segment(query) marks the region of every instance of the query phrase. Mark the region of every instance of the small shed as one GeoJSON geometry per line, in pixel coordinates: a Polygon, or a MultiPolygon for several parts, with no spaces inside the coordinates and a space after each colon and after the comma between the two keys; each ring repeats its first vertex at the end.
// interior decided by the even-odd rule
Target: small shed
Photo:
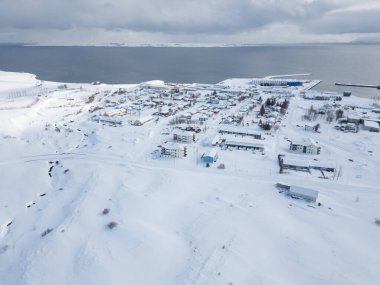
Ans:
{"type": "Polygon", "coordinates": [[[207,155],[205,154],[202,155],[202,159],[204,163],[206,163],[210,164],[216,162],[218,158],[218,154],[216,149],[215,148],[211,150],[207,155]]]}
{"type": "Polygon", "coordinates": [[[307,201],[316,202],[319,192],[315,190],[311,189],[292,185],[289,190],[288,193],[289,196],[297,198],[306,200],[307,201]]]}

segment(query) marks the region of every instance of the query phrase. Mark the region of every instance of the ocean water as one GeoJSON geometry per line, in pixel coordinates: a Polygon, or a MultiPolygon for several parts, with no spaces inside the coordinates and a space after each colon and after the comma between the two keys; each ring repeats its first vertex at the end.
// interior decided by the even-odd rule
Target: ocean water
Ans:
{"type": "Polygon", "coordinates": [[[16,46],[0,46],[0,70],[35,73],[39,79],[62,82],[88,82],[99,81],[107,83],[137,83],[150,80],[159,79],[168,82],[193,83],[216,83],[228,78],[248,78],[272,75],[304,73],[312,73],[312,75],[298,78],[307,78],[324,80],[316,88],[320,90],[343,92],[350,91],[357,96],[368,97],[380,97],[380,89],[339,87],[334,85],[335,82],[370,84],[380,85],[380,45],[307,45],[305,46],[277,46],[190,48],[178,47],[174,48],[140,47],[48,47],[16,46]]]}

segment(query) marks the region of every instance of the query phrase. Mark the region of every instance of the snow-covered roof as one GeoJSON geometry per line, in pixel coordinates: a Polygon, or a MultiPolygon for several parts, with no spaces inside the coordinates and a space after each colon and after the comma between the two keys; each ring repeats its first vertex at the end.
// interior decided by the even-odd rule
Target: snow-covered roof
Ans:
{"type": "Polygon", "coordinates": [[[296,140],[292,141],[292,144],[296,145],[311,146],[309,145],[318,146],[318,144],[314,139],[310,138],[304,138],[300,140],[296,140]]]}
{"type": "Polygon", "coordinates": [[[143,123],[144,123],[149,121],[153,119],[154,119],[154,117],[150,115],[145,116],[141,117],[138,119],[135,120],[143,123]]]}
{"type": "Polygon", "coordinates": [[[217,149],[214,148],[212,149],[211,150],[206,156],[212,157],[216,157],[217,155],[217,149]]]}
{"type": "Polygon", "coordinates": [[[298,195],[305,197],[307,197],[313,200],[316,200],[318,197],[319,192],[315,190],[307,188],[296,186],[291,185],[289,190],[289,194],[298,195]]]}
{"type": "Polygon", "coordinates": [[[218,135],[217,135],[213,138],[212,143],[213,145],[220,141],[221,139],[222,138],[218,135]]]}
{"type": "Polygon", "coordinates": [[[193,132],[188,131],[184,130],[182,130],[177,128],[175,129],[174,129],[172,133],[175,135],[184,136],[193,136],[193,132]]]}
{"type": "Polygon", "coordinates": [[[312,161],[309,163],[310,167],[329,168],[336,168],[336,163],[332,161],[312,161]]]}
{"type": "Polygon", "coordinates": [[[170,142],[165,142],[163,145],[164,148],[166,149],[170,149],[181,150],[185,148],[184,146],[178,143],[170,142]]]}
{"type": "Polygon", "coordinates": [[[219,127],[219,132],[226,132],[239,134],[252,135],[261,135],[261,133],[260,132],[249,129],[238,127],[221,127],[220,129],[219,127]]]}
{"type": "Polygon", "coordinates": [[[290,165],[302,167],[309,167],[309,161],[304,160],[294,159],[284,157],[283,160],[283,164],[288,165],[290,165]]]}
{"type": "Polygon", "coordinates": [[[378,123],[374,121],[364,120],[364,126],[370,128],[379,129],[379,125],[378,123]]]}
{"type": "Polygon", "coordinates": [[[225,143],[228,145],[233,145],[245,147],[246,146],[251,147],[264,148],[264,145],[259,143],[256,143],[252,138],[246,137],[236,137],[232,135],[229,135],[225,136],[225,143]]]}

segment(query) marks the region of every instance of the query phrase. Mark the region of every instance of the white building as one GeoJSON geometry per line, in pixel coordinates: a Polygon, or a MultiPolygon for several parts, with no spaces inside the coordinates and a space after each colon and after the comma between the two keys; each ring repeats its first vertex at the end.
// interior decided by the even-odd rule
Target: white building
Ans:
{"type": "Polygon", "coordinates": [[[259,143],[256,143],[254,139],[247,137],[238,137],[230,135],[226,135],[223,139],[223,144],[228,147],[233,147],[247,149],[252,149],[262,151],[264,151],[264,145],[259,143]]]}
{"type": "Polygon", "coordinates": [[[315,90],[309,90],[305,92],[302,92],[304,99],[313,100],[320,100],[324,101],[331,100],[333,101],[338,100],[338,101],[342,99],[342,97],[336,93],[334,92],[326,92],[322,93],[315,90]]]}
{"type": "Polygon", "coordinates": [[[308,201],[316,202],[319,192],[311,189],[292,185],[289,190],[288,193],[289,196],[301,199],[308,201]]]}
{"type": "Polygon", "coordinates": [[[192,143],[196,141],[196,137],[194,132],[181,130],[182,129],[175,129],[173,132],[173,140],[177,142],[190,143],[192,143]]]}
{"type": "Polygon", "coordinates": [[[301,141],[291,141],[290,144],[289,150],[295,152],[301,153],[316,154],[320,154],[321,148],[318,144],[317,142],[310,138],[306,138],[301,141]]]}
{"type": "Polygon", "coordinates": [[[379,125],[378,123],[374,121],[364,120],[363,128],[366,130],[367,130],[371,132],[379,132],[380,130],[379,125]]]}
{"type": "Polygon", "coordinates": [[[281,162],[281,166],[283,169],[287,169],[299,171],[310,171],[310,166],[308,161],[296,159],[292,159],[287,157],[284,157],[281,162]]]}
{"type": "Polygon", "coordinates": [[[185,157],[187,156],[187,148],[181,144],[169,142],[166,142],[161,148],[161,156],[166,156],[178,158],[185,157]]]}
{"type": "Polygon", "coordinates": [[[309,172],[311,168],[312,169],[329,172],[335,172],[337,168],[337,166],[335,162],[331,161],[322,161],[318,160],[318,161],[313,160],[309,161],[310,160],[304,160],[289,158],[286,156],[282,158],[281,163],[281,168],[286,169],[298,171],[305,171],[309,172]]]}
{"type": "Polygon", "coordinates": [[[261,136],[261,132],[254,131],[250,129],[238,127],[221,127],[218,132],[221,134],[230,134],[234,135],[247,136],[252,137],[256,139],[261,139],[262,135],[261,136]]]}

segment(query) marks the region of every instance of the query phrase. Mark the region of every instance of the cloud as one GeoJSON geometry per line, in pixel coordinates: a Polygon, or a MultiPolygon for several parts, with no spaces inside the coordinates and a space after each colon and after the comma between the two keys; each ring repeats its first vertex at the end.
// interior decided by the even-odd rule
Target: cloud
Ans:
{"type": "Polygon", "coordinates": [[[308,23],[308,27],[311,31],[319,33],[329,33],[333,34],[352,33],[380,33],[380,3],[370,3],[369,5],[363,6],[354,6],[342,9],[339,9],[331,11],[322,16],[318,21],[312,21],[308,23]]]}
{"type": "MultiPolygon", "coordinates": [[[[202,38],[234,39],[238,35],[245,35],[252,40],[253,35],[258,35],[272,27],[278,27],[278,31],[282,33],[280,38],[285,38],[286,32],[285,27],[292,27],[293,36],[289,32],[288,36],[295,38],[294,29],[302,37],[308,37],[316,33],[315,38],[320,38],[321,34],[352,33],[378,33],[380,25],[375,14],[379,12],[379,7],[374,4],[377,0],[363,0],[359,8],[354,0],[214,0],[53,0],[1,0],[0,19],[0,41],[8,40],[17,34],[26,39],[34,38],[38,41],[52,41],[43,33],[47,32],[63,41],[73,41],[81,33],[84,38],[91,37],[91,41],[103,42],[110,38],[107,34],[115,38],[117,34],[129,39],[133,35],[138,38],[153,38],[157,41],[168,39],[190,40],[202,38]],[[367,8],[375,5],[375,9],[367,8]]],[[[244,38],[239,39],[244,42],[244,38]]]]}

